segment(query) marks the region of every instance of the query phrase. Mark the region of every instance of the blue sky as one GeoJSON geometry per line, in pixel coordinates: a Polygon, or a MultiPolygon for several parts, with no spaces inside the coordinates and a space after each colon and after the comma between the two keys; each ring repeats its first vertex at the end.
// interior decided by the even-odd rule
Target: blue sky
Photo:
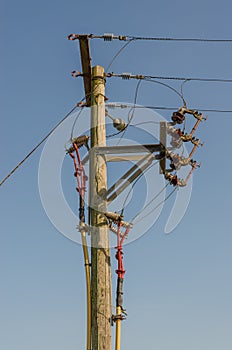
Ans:
{"type": "MultiPolygon", "coordinates": [[[[124,303],[129,317],[123,324],[122,348],[126,349],[193,350],[230,350],[232,346],[231,333],[232,320],[231,227],[231,193],[230,186],[232,166],[230,161],[232,120],[232,114],[208,113],[208,120],[202,126],[198,136],[206,143],[194,157],[203,164],[194,176],[193,190],[190,204],[184,218],[171,235],[164,235],[164,227],[172,206],[172,202],[166,204],[159,219],[146,235],[125,247],[126,277],[124,295],[124,303]]],[[[50,2],[42,1],[1,1],[1,151],[1,180],[7,173],[83,96],[82,79],[72,79],[70,72],[74,69],[80,69],[78,45],[67,40],[67,35],[71,33],[109,33],[146,36],[181,37],[232,38],[231,21],[231,2],[223,0],[213,3],[209,1],[161,1],[93,2],[83,3],[71,0],[50,2]]],[[[0,346],[6,350],[42,350],[83,349],[85,345],[85,294],[84,273],[81,247],[61,235],[49,221],[40,201],[38,186],[38,166],[42,149],[39,149],[1,188],[1,209],[0,262],[1,279],[0,296],[1,309],[0,324],[1,333],[0,346]]],[[[112,67],[115,72],[131,72],[136,74],[232,78],[231,64],[232,44],[145,42],[134,42],[122,53],[112,67]]],[[[232,109],[231,95],[232,84],[190,82],[183,89],[189,107],[204,108],[232,109]]],[[[138,98],[138,104],[180,107],[181,102],[176,95],[164,88],[154,84],[143,83],[138,98]]],[[[106,94],[110,101],[133,102],[135,82],[127,82],[112,78],[107,83],[106,94]]],[[[91,40],[91,49],[93,64],[107,65],[120,46],[118,42],[107,43],[91,40]]],[[[64,185],[66,193],[75,197],[73,179],[64,185]]],[[[167,118],[171,117],[169,112],[159,113],[167,118]]],[[[180,85],[174,82],[173,87],[178,89],[180,85]]]]}

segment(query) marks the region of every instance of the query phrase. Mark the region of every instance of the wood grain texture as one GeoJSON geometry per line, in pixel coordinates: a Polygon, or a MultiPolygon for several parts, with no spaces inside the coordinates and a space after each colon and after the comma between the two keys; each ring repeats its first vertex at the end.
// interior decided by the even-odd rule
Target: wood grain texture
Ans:
{"type": "Polygon", "coordinates": [[[92,265],[91,286],[92,308],[92,350],[111,350],[111,307],[112,303],[111,280],[111,268],[109,242],[109,231],[106,219],[102,214],[107,210],[106,205],[105,196],[107,185],[107,173],[105,156],[101,154],[97,154],[93,151],[95,146],[106,146],[105,115],[105,88],[104,71],[103,67],[97,66],[92,68],[92,89],[91,112],[91,141],[90,164],[90,196],[89,201],[90,205],[91,241],[91,261],[92,265]]]}

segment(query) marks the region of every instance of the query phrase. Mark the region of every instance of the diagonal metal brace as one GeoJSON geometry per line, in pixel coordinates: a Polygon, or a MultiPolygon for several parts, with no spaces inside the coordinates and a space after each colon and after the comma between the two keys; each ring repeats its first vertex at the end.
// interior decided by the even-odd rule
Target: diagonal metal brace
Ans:
{"type": "Polygon", "coordinates": [[[113,201],[120,194],[134,181],[148,168],[154,159],[158,159],[161,157],[158,155],[149,154],[144,157],[138,162],[130,169],[112,186],[107,190],[106,195],[106,199],[108,203],[113,201]]]}

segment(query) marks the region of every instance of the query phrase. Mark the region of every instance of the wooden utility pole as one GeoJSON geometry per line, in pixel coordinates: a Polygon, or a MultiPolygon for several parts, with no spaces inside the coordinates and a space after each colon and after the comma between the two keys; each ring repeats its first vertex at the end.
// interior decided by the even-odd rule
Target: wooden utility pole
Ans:
{"type": "MultiPolygon", "coordinates": [[[[82,161],[82,165],[89,161],[89,224],[88,229],[91,235],[91,289],[89,283],[90,276],[88,254],[85,237],[84,221],[81,229],[86,269],[87,293],[88,306],[87,311],[87,350],[111,350],[111,321],[116,322],[115,349],[120,350],[121,321],[125,318],[122,303],[122,289],[124,274],[125,273],[122,262],[122,244],[130,229],[132,223],[124,223],[125,231],[121,231],[122,217],[115,218],[115,213],[107,212],[107,204],[113,201],[127,188],[128,184],[134,183],[148,168],[155,159],[160,162],[160,172],[171,185],[182,187],[186,185],[193,171],[199,165],[191,157],[199,145],[199,141],[192,135],[204,117],[195,110],[190,110],[184,107],[173,113],[171,126],[166,122],[160,122],[160,144],[151,144],[106,146],[105,112],[105,83],[104,68],[98,65],[92,68],[91,61],[89,39],[94,35],[69,34],[69,40],[79,40],[82,66],[82,73],[76,72],[76,76],[83,76],[85,93],[86,107],[91,107],[91,149],[82,161]],[[109,242],[109,227],[112,232],[117,234],[117,252],[116,257],[118,261],[118,280],[116,296],[116,315],[112,315],[111,268],[109,242]],[[107,190],[107,162],[113,162],[129,161],[138,161],[113,185],[107,190]],[[192,114],[197,120],[190,134],[183,133],[174,128],[174,124],[182,124],[185,119],[185,114],[192,114]],[[172,152],[180,143],[189,141],[195,144],[188,158],[172,152]],[[185,180],[178,178],[176,174],[170,173],[184,165],[191,165],[191,169],[185,180]],[[171,148],[167,146],[167,134],[171,135],[171,148]],[[166,158],[170,161],[170,168],[166,168],[166,158]],[[91,298],[91,308],[89,302],[91,298]]],[[[123,131],[128,125],[123,120],[111,118],[114,126],[118,131],[123,131]]],[[[116,39],[125,40],[124,36],[117,37],[107,34],[103,36],[94,36],[108,40],[116,39]]],[[[140,80],[142,76],[129,76],[140,80]]],[[[80,199],[80,205],[83,210],[84,204],[80,199]]],[[[120,75],[125,78],[125,74],[120,75]]],[[[151,202],[145,206],[144,210],[151,202]]]]}
{"type": "Polygon", "coordinates": [[[91,141],[90,164],[90,176],[89,180],[90,192],[90,200],[89,198],[90,208],[91,240],[91,290],[92,312],[92,350],[111,350],[111,315],[112,317],[111,307],[112,303],[111,298],[111,268],[109,242],[109,232],[107,221],[105,216],[101,214],[107,212],[106,204],[107,174],[105,154],[96,154],[94,147],[102,146],[106,146],[105,113],[105,89],[104,68],[100,66],[96,66],[92,68],[91,80],[92,78],[91,117],[91,141]]]}

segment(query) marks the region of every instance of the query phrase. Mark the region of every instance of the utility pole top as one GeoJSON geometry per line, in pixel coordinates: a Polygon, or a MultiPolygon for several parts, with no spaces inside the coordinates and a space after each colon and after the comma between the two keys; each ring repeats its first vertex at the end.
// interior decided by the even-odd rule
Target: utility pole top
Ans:
{"type": "Polygon", "coordinates": [[[82,73],[84,82],[84,86],[86,99],[86,106],[90,108],[91,102],[91,76],[92,72],[91,71],[91,62],[90,49],[88,35],[80,35],[79,38],[79,42],[81,58],[82,66],[82,73]]]}

